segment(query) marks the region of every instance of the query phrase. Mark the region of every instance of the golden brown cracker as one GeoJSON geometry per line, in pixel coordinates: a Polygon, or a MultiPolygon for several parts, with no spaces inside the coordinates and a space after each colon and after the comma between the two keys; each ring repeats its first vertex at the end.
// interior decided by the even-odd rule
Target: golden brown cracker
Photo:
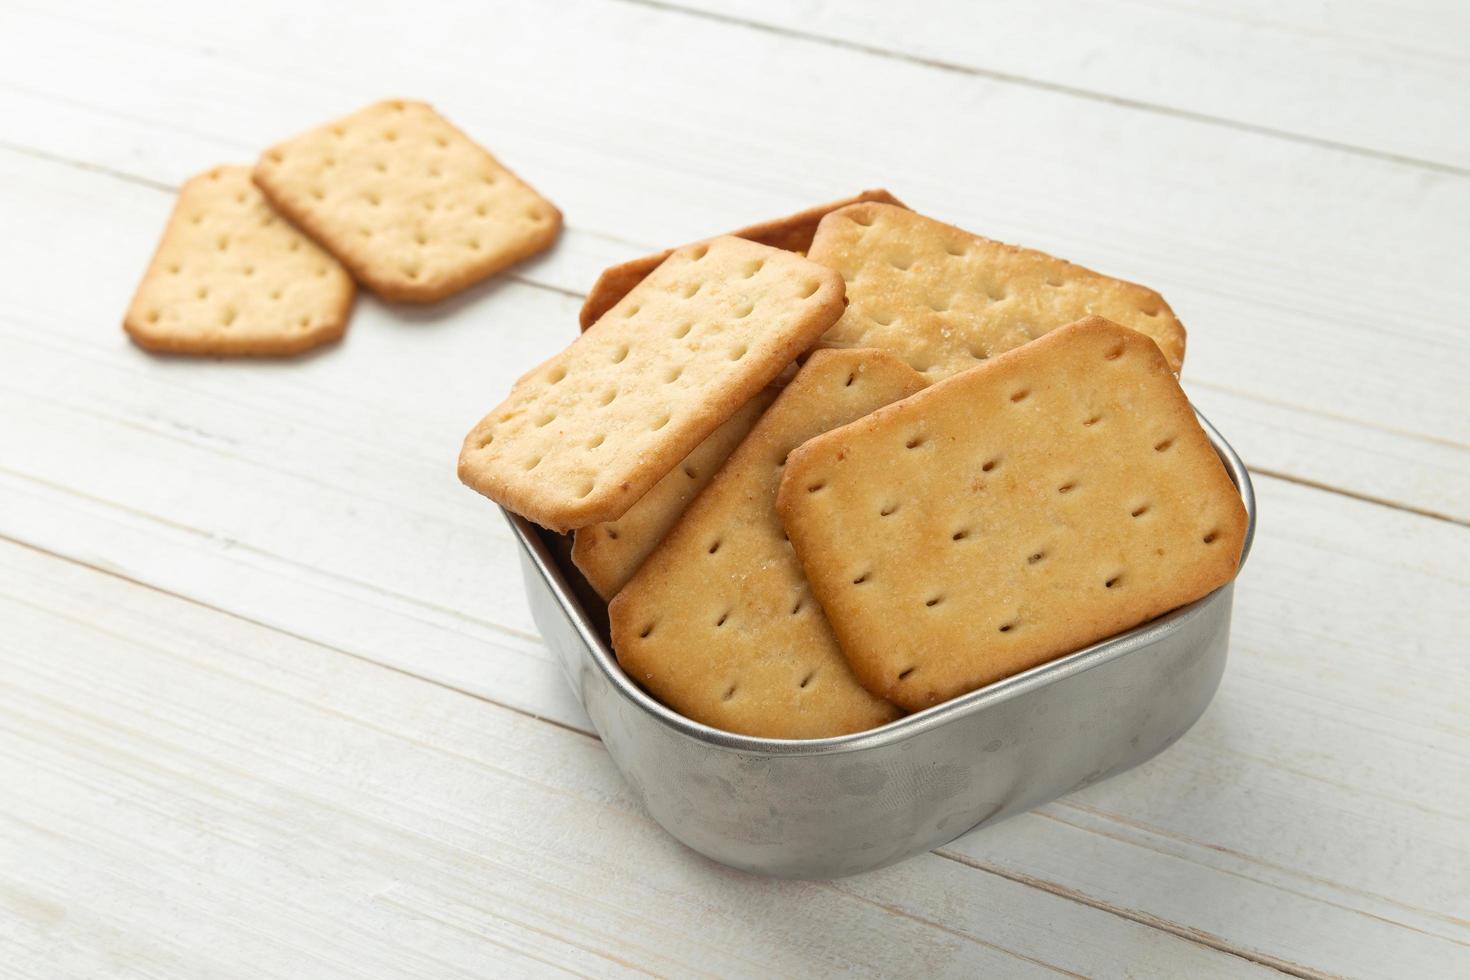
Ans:
{"type": "Polygon", "coordinates": [[[379,295],[393,301],[430,302],[445,297],[550,246],[561,228],[561,212],[426,103],[390,99],[299,135],[265,151],[254,169],[254,179],[276,207],[339,258],[359,281],[379,295]]]}
{"type": "Polygon", "coordinates": [[[693,451],[659,481],[618,520],[577,529],[570,558],[603,600],[611,599],[631,577],[743,439],[778,392],[769,387],[758,394],[707,437],[693,451]]]}
{"type": "Polygon", "coordinates": [[[679,249],[577,341],[519,381],[506,400],[470,431],[460,455],[459,476],[469,486],[544,527],[562,531],[618,519],[684,457],[768,383],[835,321],[842,308],[842,282],[835,272],[792,253],[727,236],[679,249]]]}
{"type": "Polygon", "coordinates": [[[273,211],[251,181],[248,166],[218,166],[184,183],[159,245],[124,318],[124,329],[140,345],[153,351],[218,355],[288,355],[338,339],[344,332],[356,288],[340,264],[273,211]]]}
{"type": "MultiPolygon", "coordinates": [[[[819,222],[829,212],[848,205],[865,201],[875,201],[903,207],[903,203],[884,189],[868,189],[850,197],[809,208],[790,215],[751,225],[728,234],[785,250],[803,253],[809,248],[819,222]]],[[[604,270],[587,295],[580,313],[580,323],[583,330],[589,327],[672,253],[669,249],[612,266],[604,270]]]]}
{"type": "Polygon", "coordinates": [[[1150,289],[1102,275],[1047,254],[986,239],[911,211],[874,202],[845,207],[821,219],[809,256],[843,273],[850,306],[821,343],[830,347],[877,347],[893,351],[932,381],[952,375],[1087,315],[1099,315],[1149,336],[1161,348],[1176,375],[1183,364],[1185,329],[1163,298],[1150,289]]]}
{"type": "Polygon", "coordinates": [[[775,496],[786,456],[805,440],[920,390],[924,380],[890,353],[869,350],[816,352],[610,606],[613,646],[625,671],[662,701],[692,719],[729,731],[772,738],[818,738],[868,729],[898,717],[893,705],[869,693],[855,680],[818,605],[812,599],[775,510],[775,496]]]}
{"type": "Polygon", "coordinates": [[[1147,337],[1095,316],[1060,330],[801,446],[788,461],[776,504],[798,556],[856,674],[869,690],[910,709],[920,709],[1094,643],[1191,601],[1230,581],[1238,565],[1247,518],[1239,496],[1160,351],[1147,337]]]}

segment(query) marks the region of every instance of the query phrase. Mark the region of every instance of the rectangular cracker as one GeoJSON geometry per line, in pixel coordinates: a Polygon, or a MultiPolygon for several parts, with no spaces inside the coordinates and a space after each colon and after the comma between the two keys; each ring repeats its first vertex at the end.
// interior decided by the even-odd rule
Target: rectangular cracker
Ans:
{"type": "Polygon", "coordinates": [[[1242,501],[1157,346],[1142,335],[1095,316],[1062,329],[804,445],[788,461],[776,504],[801,563],[858,677],[869,690],[912,710],[923,708],[1094,643],[1198,598],[1231,580],[1238,565],[1247,520],[1242,501]]]}
{"type": "Polygon", "coordinates": [[[1151,337],[1161,349],[1176,375],[1183,364],[1185,329],[1163,298],[1150,289],[1102,275],[1047,254],[986,239],[908,210],[866,202],[837,210],[821,220],[808,256],[841,272],[847,285],[848,309],[820,343],[832,347],[876,347],[892,350],[931,381],[946,377],[1088,315],[1099,315],[1151,337]]]}
{"type": "Polygon", "coordinates": [[[266,150],[255,167],[254,178],[274,206],[339,258],[365,286],[389,301],[426,302],[439,300],[551,245],[561,228],[561,214],[553,205],[425,103],[390,99],[309,131],[266,150]]]}
{"type": "MultiPolygon", "coordinates": [[[[859,202],[874,201],[904,207],[901,201],[884,189],[867,189],[853,196],[802,210],[793,214],[748,226],[728,234],[772,247],[804,254],[810,246],[820,220],[831,211],[859,202]]],[[[589,327],[672,253],[672,248],[635,259],[604,269],[588,294],[578,316],[583,331],[589,327]]]]}
{"type": "Polygon", "coordinates": [[[571,559],[604,601],[612,598],[632,576],[743,439],[778,392],[772,387],[759,393],[705,439],[694,450],[662,478],[618,520],[576,529],[571,559]]]}
{"type": "Polygon", "coordinates": [[[124,328],[137,344],[152,351],[215,355],[288,355],[338,339],[344,332],[356,288],[343,266],[273,211],[251,180],[248,166],[218,166],[185,182],[156,252],[124,318],[124,328]]]}
{"type": "Polygon", "coordinates": [[[614,648],[623,669],[661,701],[692,719],[727,731],[772,738],[819,738],[868,729],[898,717],[892,705],[863,689],[853,676],[820,609],[812,599],[774,508],[785,457],[805,440],[921,389],[924,380],[890,353],[864,350],[815,352],[712,481],[609,607],[614,648]]]}
{"type": "Polygon", "coordinates": [[[716,428],[772,380],[834,322],[842,310],[842,283],[836,272],[794,254],[726,236],[678,250],[573,344],[519,381],[507,399],[480,422],[466,438],[459,460],[459,476],[469,486],[544,527],[560,532],[617,519],[716,428]]]}

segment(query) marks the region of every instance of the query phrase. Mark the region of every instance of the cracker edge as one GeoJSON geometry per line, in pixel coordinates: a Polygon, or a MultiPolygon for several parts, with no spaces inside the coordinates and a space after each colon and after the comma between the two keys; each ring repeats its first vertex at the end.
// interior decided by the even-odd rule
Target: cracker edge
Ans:
{"type": "MultiPolygon", "coordinates": [[[[1175,377],[1182,371],[1187,345],[1187,329],[1172,307],[1159,292],[1139,283],[1109,275],[1041,250],[989,238],[906,207],[902,206],[895,209],[909,212],[961,235],[997,246],[1012,253],[1028,253],[1063,263],[1078,272],[1140,290],[1159,303],[1161,313],[1167,313],[1176,328],[1177,357],[1159,348],[1175,377]]],[[[893,207],[882,201],[862,201],[831,211],[820,220],[813,238],[813,245],[827,220],[835,222],[841,217],[847,217],[853,212],[863,210],[870,211],[893,207]]],[[[1059,329],[1071,323],[1052,328],[1059,329]]],[[[1074,323],[1091,317],[1083,317],[1074,323]]]]}
{"type": "MultiPolygon", "coordinates": [[[[1032,346],[1061,331],[1102,331],[1111,337],[1123,332],[1133,343],[1142,342],[1143,353],[1173,378],[1171,364],[1152,338],[1100,316],[1092,315],[1050,331],[1037,341],[1014,348],[978,366],[941,380],[904,400],[893,402],[860,419],[812,438],[794,450],[788,457],[777,492],[776,508],[813,595],[827,616],[846,658],[845,630],[838,619],[828,614],[816,581],[812,577],[793,528],[800,524],[795,505],[802,493],[796,486],[807,478],[803,471],[833,444],[846,438],[848,434],[878,426],[912,399],[923,398],[975,372],[989,372],[1023,356],[1032,346]]],[[[1124,632],[1198,599],[1231,582],[1239,573],[1249,515],[1234,483],[1236,506],[1232,510],[1230,533],[1238,543],[1231,576],[1206,588],[1197,582],[1176,591],[1189,596],[1120,631],[1124,632]]],[[[923,710],[969,692],[965,690],[938,700],[903,700],[903,690],[875,663],[861,664],[847,658],[854,675],[872,693],[911,711],[923,710]]],[[[1189,400],[1180,387],[1183,409],[1196,426],[1203,430],[1189,400]]],[[[1048,663],[1077,651],[1062,651],[1043,658],[1036,665],[1048,663]]],[[[1078,646],[1077,650],[1110,637],[1101,637],[1078,646]]],[[[1228,481],[1223,461],[1217,460],[1228,481]]]]}
{"type": "MultiPolygon", "coordinates": [[[[296,333],[273,342],[260,338],[222,344],[212,340],[186,341],[176,335],[155,332],[141,315],[142,297],[149,282],[164,275],[161,258],[164,245],[173,231],[184,219],[181,204],[188,189],[193,185],[204,181],[223,168],[249,164],[219,164],[189,178],[179,188],[172,211],[122,321],[122,329],[140,347],[153,353],[207,356],[279,357],[295,355],[338,340],[344,335],[355,299],[356,285],[349,273],[346,277],[346,287],[342,301],[333,319],[304,334],[296,333]]],[[[266,204],[286,221],[272,202],[266,197],[266,204]]],[[[327,255],[345,271],[345,267],[328,251],[327,255]]],[[[293,230],[300,234],[306,234],[292,223],[293,230]]]]}
{"type": "MultiPolygon", "coordinates": [[[[793,336],[772,360],[781,366],[770,375],[756,375],[719,402],[705,402],[693,435],[663,454],[659,466],[635,494],[633,484],[623,483],[623,495],[600,502],[569,506],[561,511],[562,519],[547,524],[518,509],[527,495],[518,493],[491,493],[500,489],[490,481],[477,479],[467,460],[485,423],[506,399],[501,400],[472,427],[463,440],[458,460],[457,474],[463,484],[511,511],[544,528],[559,533],[566,533],[580,527],[618,520],[655,484],[746,402],[783,372],[797,357],[810,349],[841,315],[846,306],[845,283],[840,274],[826,266],[798,257],[814,267],[814,272],[823,282],[817,289],[827,297],[819,312],[812,315],[813,322],[826,324],[806,336],[793,336]]],[[[512,387],[512,391],[526,378],[540,371],[565,353],[566,347],[521,377],[512,387]]],[[[698,241],[674,250],[675,254],[706,244],[698,241]]]]}
{"type": "MultiPolygon", "coordinates": [[[[809,247],[821,220],[828,214],[845,207],[866,202],[884,203],[906,209],[906,205],[884,188],[869,188],[849,197],[810,207],[786,216],[757,223],[728,233],[731,237],[738,237],[794,252],[792,245],[803,241],[802,251],[809,247]]],[[[583,331],[588,329],[670,255],[676,250],[672,248],[605,268],[588,293],[579,313],[579,323],[583,331]]]]}
{"type": "Polygon", "coordinates": [[[251,178],[272,206],[319,246],[337,259],[359,283],[387,301],[426,304],[438,301],[492,276],[517,263],[548,249],[559,236],[564,220],[562,213],[552,202],[426,101],[394,98],[381,100],[299,132],[266,148],[252,167],[251,178]],[[551,219],[537,237],[528,236],[523,247],[509,251],[500,262],[420,285],[406,284],[402,279],[379,276],[336,253],[312,226],[306,212],[293,210],[282,200],[278,200],[270,185],[271,173],[269,154],[319,130],[380,107],[394,105],[421,106],[434,113],[453,131],[534,195],[551,211],[551,219]]]}
{"type": "Polygon", "coordinates": [[[729,452],[715,465],[698,491],[689,498],[656,540],[652,541],[628,574],[619,581],[607,564],[605,543],[598,532],[606,525],[591,525],[575,529],[570,556],[571,561],[593,589],[605,601],[610,602],[660,546],[682,519],[683,515],[715,478],[779,394],[780,388],[765,387],[703,440],[627,511],[632,512],[672,474],[682,469],[688,460],[726,425],[749,406],[764,398],[766,404],[758,405],[749,424],[729,452]]]}

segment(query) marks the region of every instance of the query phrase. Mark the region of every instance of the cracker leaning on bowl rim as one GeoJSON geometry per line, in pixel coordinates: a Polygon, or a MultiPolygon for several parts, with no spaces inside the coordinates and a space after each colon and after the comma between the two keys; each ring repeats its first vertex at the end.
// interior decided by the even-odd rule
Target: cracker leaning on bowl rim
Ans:
{"type": "Polygon", "coordinates": [[[808,442],[790,455],[776,502],[791,542],[857,676],[869,690],[912,710],[922,709],[1113,635],[1196,599],[1231,580],[1238,565],[1247,520],[1242,500],[1159,349],[1146,336],[1092,316],[808,442]]]}
{"type": "Polygon", "coordinates": [[[736,238],[724,237],[678,250],[571,346],[519,380],[507,398],[468,433],[459,457],[459,475],[467,485],[545,528],[561,531],[618,519],[697,445],[773,379],[835,321],[842,308],[842,283],[836,272],[794,254],[736,238]]]}

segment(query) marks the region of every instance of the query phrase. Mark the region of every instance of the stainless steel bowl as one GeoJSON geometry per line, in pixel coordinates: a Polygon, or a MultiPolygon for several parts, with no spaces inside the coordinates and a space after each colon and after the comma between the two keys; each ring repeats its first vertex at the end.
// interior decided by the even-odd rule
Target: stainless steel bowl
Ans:
{"type": "MultiPolygon", "coordinates": [[[[655,701],[620,670],[607,639],[605,608],[579,578],[556,537],[507,512],[506,516],[520,543],[523,571],[532,614],[618,767],[655,820],[677,839],[718,862],[748,871],[784,877],[823,878],[859,873],[900,860],[1139,764],[1180,738],[1205,710],[1218,685],[1226,659],[1234,582],[1183,608],[1103,642],[868,732],[817,740],[777,740],[730,734],[690,720],[655,701]]],[[[1249,520],[1241,563],[1249,552],[1255,528],[1255,499],[1244,463],[1203,416],[1201,422],[1243,497],[1249,520]]]]}

